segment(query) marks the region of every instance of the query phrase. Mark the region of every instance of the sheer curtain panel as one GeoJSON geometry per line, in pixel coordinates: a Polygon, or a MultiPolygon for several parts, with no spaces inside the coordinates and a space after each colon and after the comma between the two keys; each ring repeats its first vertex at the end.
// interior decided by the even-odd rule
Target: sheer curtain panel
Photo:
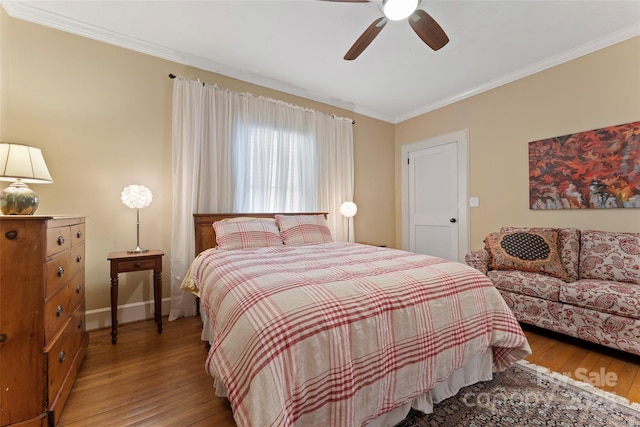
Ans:
{"type": "Polygon", "coordinates": [[[196,314],[195,298],[179,288],[194,257],[195,238],[192,213],[219,212],[293,212],[325,211],[329,213],[328,221],[335,240],[346,240],[346,224],[339,211],[342,201],[353,199],[353,133],[351,121],[271,99],[223,90],[213,86],[176,77],[173,84],[172,122],[173,210],[171,237],[171,305],[169,320],[196,314]]]}
{"type": "Polygon", "coordinates": [[[192,316],[196,314],[195,297],[179,288],[190,264],[194,258],[195,240],[193,213],[227,211],[231,209],[232,183],[230,173],[230,155],[231,127],[224,122],[226,105],[220,105],[222,100],[216,100],[216,91],[214,87],[204,85],[200,82],[175,78],[173,88],[172,119],[172,165],[173,189],[171,244],[171,302],[169,321],[182,316],[192,316]],[[217,121],[212,117],[219,117],[217,121]]]}

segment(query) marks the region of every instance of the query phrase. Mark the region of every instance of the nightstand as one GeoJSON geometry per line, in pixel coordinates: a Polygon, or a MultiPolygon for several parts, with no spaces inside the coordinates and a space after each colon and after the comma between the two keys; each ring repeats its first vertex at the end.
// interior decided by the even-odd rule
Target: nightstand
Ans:
{"type": "Polygon", "coordinates": [[[355,242],[357,243],[365,245],[381,247],[387,247],[387,245],[382,245],[366,242],[355,242]]]}
{"type": "Polygon", "coordinates": [[[111,338],[112,344],[116,344],[117,340],[117,328],[118,324],[117,320],[118,292],[118,274],[121,273],[150,270],[153,270],[154,292],[154,319],[157,326],[158,334],[162,333],[162,259],[165,252],[158,250],[151,250],[142,253],[116,252],[110,252],[107,258],[110,262],[111,286],[111,315],[112,327],[111,338]]]}

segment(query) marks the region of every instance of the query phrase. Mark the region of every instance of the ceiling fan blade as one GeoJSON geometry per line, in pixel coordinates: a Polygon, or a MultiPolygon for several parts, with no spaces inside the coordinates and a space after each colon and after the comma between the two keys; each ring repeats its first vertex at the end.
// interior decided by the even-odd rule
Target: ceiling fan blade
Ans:
{"type": "Polygon", "coordinates": [[[381,17],[374,21],[362,34],[356,41],[349,50],[344,57],[345,60],[354,60],[360,55],[379,33],[386,24],[388,19],[381,17]]]}
{"type": "Polygon", "coordinates": [[[424,10],[418,9],[409,17],[408,22],[417,35],[430,47],[435,51],[439,50],[449,42],[449,39],[438,23],[428,14],[424,10]]]}

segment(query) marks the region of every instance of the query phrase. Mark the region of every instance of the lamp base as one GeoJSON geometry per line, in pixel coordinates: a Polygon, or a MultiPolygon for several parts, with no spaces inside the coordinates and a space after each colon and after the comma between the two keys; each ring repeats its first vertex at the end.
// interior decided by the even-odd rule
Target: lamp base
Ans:
{"type": "Polygon", "coordinates": [[[132,250],[128,250],[127,253],[132,253],[130,254],[138,253],[142,253],[149,252],[149,249],[145,249],[141,248],[139,246],[132,250]]]}
{"type": "Polygon", "coordinates": [[[24,183],[20,181],[16,181],[0,193],[0,211],[5,215],[33,215],[38,207],[39,201],[38,195],[24,183]]]}

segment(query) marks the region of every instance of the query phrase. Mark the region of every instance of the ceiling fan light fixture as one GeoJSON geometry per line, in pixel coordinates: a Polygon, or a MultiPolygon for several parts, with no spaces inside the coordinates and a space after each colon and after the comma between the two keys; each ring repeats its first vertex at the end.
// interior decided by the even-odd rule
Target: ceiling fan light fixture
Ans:
{"type": "Polygon", "coordinates": [[[404,19],[408,17],[416,10],[418,6],[419,0],[384,0],[382,8],[383,14],[390,20],[400,20],[404,19]]]}

